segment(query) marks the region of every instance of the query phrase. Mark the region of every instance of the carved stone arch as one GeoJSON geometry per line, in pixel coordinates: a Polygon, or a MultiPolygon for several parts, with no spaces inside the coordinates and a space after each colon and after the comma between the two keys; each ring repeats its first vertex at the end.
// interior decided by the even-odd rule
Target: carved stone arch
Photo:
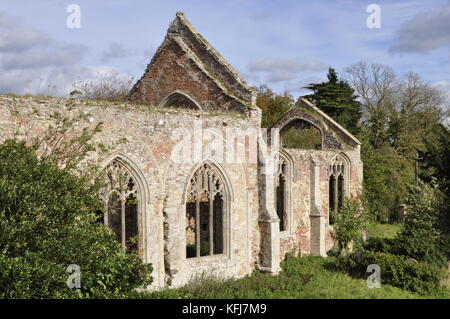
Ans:
{"type": "Polygon", "coordinates": [[[146,204],[150,203],[149,187],[146,179],[138,165],[128,156],[120,152],[116,152],[109,156],[103,161],[101,165],[100,164],[101,169],[105,169],[108,165],[114,161],[117,161],[121,163],[130,170],[131,174],[135,177],[137,182],[138,182],[144,196],[145,202],[146,204]]]}
{"type": "Polygon", "coordinates": [[[159,107],[172,107],[183,108],[192,109],[196,110],[197,109],[201,111],[202,109],[199,103],[198,103],[191,97],[187,94],[179,90],[176,90],[167,96],[160,102],[159,107]]]}
{"type": "Polygon", "coordinates": [[[298,120],[307,122],[320,131],[321,135],[321,150],[330,149],[342,149],[343,147],[342,143],[335,136],[326,121],[323,120],[324,114],[320,114],[312,115],[311,112],[314,113],[320,112],[317,110],[307,110],[300,107],[293,107],[282,115],[275,122],[270,128],[280,128],[281,131],[288,125],[298,120]]]}
{"type": "Polygon", "coordinates": [[[331,168],[335,165],[339,165],[344,168],[344,172],[345,176],[344,177],[348,180],[350,180],[351,176],[351,161],[349,157],[344,153],[340,152],[340,153],[335,154],[331,159],[329,163],[328,169],[328,173],[329,177],[332,173],[331,168]]]}
{"type": "Polygon", "coordinates": [[[325,130],[320,124],[313,121],[305,117],[301,116],[296,116],[286,120],[279,128],[280,139],[280,143],[283,144],[282,142],[284,133],[288,130],[292,128],[296,123],[304,123],[314,128],[315,129],[317,129],[320,134],[320,147],[316,148],[319,150],[323,150],[324,149],[325,137],[325,130]]]}
{"type": "Polygon", "coordinates": [[[302,116],[295,116],[286,121],[280,128],[280,132],[281,132],[288,128],[296,121],[302,121],[307,122],[311,125],[318,129],[321,133],[322,137],[324,133],[324,128],[320,125],[319,124],[314,122],[307,118],[302,116]]]}
{"type": "Polygon", "coordinates": [[[221,255],[231,256],[231,203],[233,200],[233,193],[227,175],[219,165],[210,160],[205,160],[201,164],[197,165],[193,173],[189,175],[183,198],[184,202],[184,209],[186,216],[186,258],[199,258],[204,256],[221,255]]]}
{"type": "Polygon", "coordinates": [[[136,232],[137,240],[135,244],[141,258],[146,261],[146,229],[147,205],[149,201],[148,188],[145,178],[136,164],[124,154],[116,154],[105,161],[102,166],[105,171],[104,177],[105,181],[105,185],[101,191],[102,198],[105,206],[104,213],[104,223],[115,232],[124,249],[129,248],[126,236],[130,236],[136,232]],[[114,214],[120,214],[121,221],[119,222],[121,227],[120,236],[117,234],[116,230],[109,219],[114,214]],[[127,233],[127,227],[136,228],[135,230],[127,233]],[[128,214],[133,214],[131,221],[126,218],[132,215],[128,214]],[[111,198],[115,193],[117,197],[111,198]]]}
{"type": "Polygon", "coordinates": [[[330,224],[334,223],[333,222],[332,213],[338,211],[342,205],[344,199],[349,193],[349,183],[350,179],[351,163],[348,157],[343,153],[339,153],[334,155],[329,163],[328,168],[328,188],[329,212],[330,224]]]}
{"type": "MultiPolygon", "coordinates": [[[[231,204],[235,199],[233,185],[229,176],[223,166],[216,161],[212,158],[208,158],[197,164],[190,172],[186,180],[185,185],[188,185],[189,181],[191,180],[195,173],[202,165],[207,164],[211,165],[220,175],[223,179],[225,183],[227,196],[231,204]]],[[[187,188],[185,187],[183,191],[183,195],[181,199],[181,203],[185,205],[187,193],[187,188]]]]}
{"type": "Polygon", "coordinates": [[[293,218],[292,209],[292,192],[294,171],[293,160],[291,156],[284,150],[279,151],[277,161],[277,171],[275,177],[275,203],[277,210],[277,214],[280,221],[280,232],[286,231],[288,233],[292,233],[292,222],[293,218]]]}

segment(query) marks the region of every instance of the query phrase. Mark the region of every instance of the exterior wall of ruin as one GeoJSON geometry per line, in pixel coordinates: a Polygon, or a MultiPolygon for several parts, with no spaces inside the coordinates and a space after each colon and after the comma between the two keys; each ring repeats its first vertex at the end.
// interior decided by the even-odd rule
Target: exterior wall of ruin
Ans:
{"type": "Polygon", "coordinates": [[[177,43],[171,42],[167,46],[155,60],[152,65],[137,85],[131,100],[137,103],[155,105],[159,105],[165,97],[176,91],[180,91],[189,96],[195,101],[200,104],[203,109],[208,110],[212,110],[234,108],[235,101],[223,93],[216,85],[213,80],[201,71],[196,63],[187,57],[185,53],[177,43]]]}
{"type": "Polygon", "coordinates": [[[256,95],[253,89],[243,80],[239,74],[203,37],[187,20],[182,12],[178,12],[175,18],[170,25],[164,40],[156,52],[141,79],[139,79],[130,92],[129,99],[132,103],[155,105],[160,105],[165,98],[176,91],[182,92],[196,102],[199,107],[204,110],[229,110],[244,113],[250,108],[255,109],[256,95]]]}
{"type": "Polygon", "coordinates": [[[360,158],[359,149],[346,151],[327,151],[292,149],[282,150],[289,155],[293,164],[292,187],[290,196],[291,204],[291,229],[280,233],[280,255],[283,259],[288,252],[295,255],[316,254],[325,256],[326,252],[334,246],[335,242],[333,232],[333,228],[329,223],[329,167],[332,160],[338,154],[344,155],[349,160],[349,175],[345,182],[345,192],[348,197],[356,196],[361,193],[362,177],[362,165],[360,158]],[[318,183],[314,183],[314,165],[318,170],[318,183]],[[314,196],[314,192],[318,192],[319,196],[314,196]]]}
{"type": "Polygon", "coordinates": [[[0,95],[0,124],[1,140],[15,136],[26,138],[43,134],[50,123],[49,116],[55,111],[72,113],[77,112],[86,113],[86,120],[76,124],[75,130],[94,125],[100,121],[104,122],[104,129],[95,138],[111,148],[106,155],[91,152],[90,160],[104,167],[118,156],[141,182],[144,202],[140,225],[140,253],[144,261],[153,265],[154,287],[177,287],[202,274],[221,277],[240,277],[250,273],[256,268],[275,273],[280,270],[279,263],[289,252],[298,255],[312,254],[325,256],[334,243],[333,230],[329,224],[328,197],[329,165],[338,153],[345,158],[350,168],[345,187],[347,195],[354,196],[361,192],[362,180],[362,166],[359,147],[342,150],[316,150],[282,149],[284,156],[288,157],[292,167],[291,173],[289,228],[280,233],[274,200],[274,176],[262,174],[260,162],[222,162],[213,156],[209,156],[189,162],[180,162],[171,157],[178,142],[182,136],[193,135],[200,122],[202,129],[212,129],[226,137],[228,129],[246,130],[250,128],[258,129],[261,121],[261,110],[250,110],[248,114],[160,108],[147,106],[41,97],[23,97],[0,95]],[[186,187],[195,170],[205,160],[210,161],[224,176],[229,206],[229,216],[224,226],[224,232],[228,234],[224,254],[186,259],[186,230],[185,205],[186,187]]]}
{"type": "Polygon", "coordinates": [[[225,129],[233,128],[245,130],[250,126],[258,127],[260,122],[260,112],[255,112],[247,116],[230,113],[213,113],[175,109],[165,109],[135,105],[61,99],[62,98],[20,97],[0,95],[0,130],[2,140],[15,135],[24,138],[42,134],[50,123],[49,116],[55,111],[68,112],[67,103],[73,104],[72,112],[85,112],[88,116],[85,122],[76,124],[78,129],[94,125],[100,121],[104,123],[103,131],[94,138],[113,148],[103,158],[96,153],[90,154],[90,160],[98,163],[104,167],[118,156],[138,176],[142,176],[145,195],[144,211],[141,216],[140,231],[140,253],[144,261],[153,265],[154,287],[179,286],[186,283],[194,277],[205,273],[209,275],[225,277],[239,277],[248,274],[254,269],[259,249],[257,163],[216,163],[212,161],[224,175],[229,191],[230,217],[223,230],[229,234],[226,254],[186,259],[185,190],[192,175],[202,161],[183,163],[174,162],[170,157],[179,137],[171,135],[176,129],[185,128],[185,134],[194,134],[194,126],[201,121],[203,128],[213,128],[226,135],[225,129]]]}

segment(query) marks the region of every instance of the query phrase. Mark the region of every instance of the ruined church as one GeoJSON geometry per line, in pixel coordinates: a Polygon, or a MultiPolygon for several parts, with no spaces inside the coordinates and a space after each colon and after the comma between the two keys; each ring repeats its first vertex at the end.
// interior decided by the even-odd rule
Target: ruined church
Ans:
{"type": "MultiPolygon", "coordinates": [[[[102,169],[107,170],[108,186],[100,192],[105,204],[104,222],[114,233],[124,249],[137,249],[143,261],[153,265],[153,288],[180,286],[203,274],[221,277],[242,277],[257,269],[275,274],[281,271],[280,263],[287,254],[324,256],[334,244],[333,219],[345,197],[358,196],[362,186],[362,166],[359,141],[330,117],[302,97],[266,130],[261,129],[261,112],[256,102],[256,93],[239,74],[196,30],[179,11],[169,27],[165,39],[154,55],[142,77],[133,87],[125,104],[81,100],[76,102],[79,109],[89,114],[88,123],[104,122],[104,127],[96,139],[115,146],[101,161],[102,169]]],[[[10,96],[0,96],[0,127],[3,139],[8,133],[8,128],[20,122],[31,134],[40,134],[43,126],[40,116],[60,107],[62,98],[15,97],[14,101],[37,110],[34,121],[12,114],[7,106],[13,102],[10,96]]]]}

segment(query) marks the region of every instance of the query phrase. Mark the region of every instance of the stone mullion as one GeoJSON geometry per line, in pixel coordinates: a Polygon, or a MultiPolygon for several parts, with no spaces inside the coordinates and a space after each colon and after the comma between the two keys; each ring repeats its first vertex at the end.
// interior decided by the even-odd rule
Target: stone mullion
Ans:
{"type": "Polygon", "coordinates": [[[195,217],[196,227],[195,235],[196,237],[196,257],[200,257],[200,194],[197,193],[195,197],[196,199],[195,217]]]}
{"type": "Polygon", "coordinates": [[[121,200],[121,229],[122,235],[121,233],[122,248],[125,249],[126,247],[126,235],[125,230],[126,232],[125,223],[125,200],[121,200]]]}
{"type": "Polygon", "coordinates": [[[195,182],[196,180],[195,187],[196,185],[195,196],[196,205],[195,210],[195,220],[196,226],[195,225],[196,232],[195,230],[196,242],[196,257],[200,257],[201,251],[200,238],[201,240],[200,231],[200,203],[202,191],[202,184],[203,180],[201,175],[197,173],[195,177],[195,182]]]}
{"type": "Polygon", "coordinates": [[[213,213],[214,215],[213,208],[213,195],[214,197],[213,190],[213,180],[211,174],[209,177],[209,255],[213,255],[214,240],[213,239],[213,213]]]}

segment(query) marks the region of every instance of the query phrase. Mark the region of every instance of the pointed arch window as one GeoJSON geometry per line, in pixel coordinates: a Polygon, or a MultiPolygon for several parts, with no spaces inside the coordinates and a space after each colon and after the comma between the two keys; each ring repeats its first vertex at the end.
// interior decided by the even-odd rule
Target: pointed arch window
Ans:
{"type": "Polygon", "coordinates": [[[188,186],[186,202],[186,257],[189,258],[215,255],[224,253],[225,239],[224,227],[226,215],[225,212],[227,206],[224,182],[218,171],[209,163],[205,163],[195,172],[190,181],[188,186]]]}
{"type": "Polygon", "coordinates": [[[340,156],[336,156],[333,160],[329,168],[329,208],[330,224],[334,224],[334,216],[339,210],[342,206],[345,194],[345,190],[347,181],[346,175],[349,168],[344,158],[340,156]]]}
{"type": "Polygon", "coordinates": [[[121,244],[124,250],[132,251],[138,249],[139,219],[140,219],[139,202],[141,195],[135,179],[129,170],[118,160],[115,160],[107,166],[105,175],[106,185],[103,191],[103,198],[105,206],[104,222],[114,233],[117,239],[121,244]]]}
{"type": "Polygon", "coordinates": [[[284,148],[288,148],[299,149],[303,149],[322,150],[322,134],[319,128],[318,128],[310,122],[300,118],[293,120],[286,125],[280,132],[281,142],[284,148]]]}
{"type": "Polygon", "coordinates": [[[201,108],[192,98],[182,92],[176,91],[169,95],[165,98],[163,100],[160,104],[160,106],[165,107],[185,108],[190,109],[197,110],[201,110],[201,108]]]}

